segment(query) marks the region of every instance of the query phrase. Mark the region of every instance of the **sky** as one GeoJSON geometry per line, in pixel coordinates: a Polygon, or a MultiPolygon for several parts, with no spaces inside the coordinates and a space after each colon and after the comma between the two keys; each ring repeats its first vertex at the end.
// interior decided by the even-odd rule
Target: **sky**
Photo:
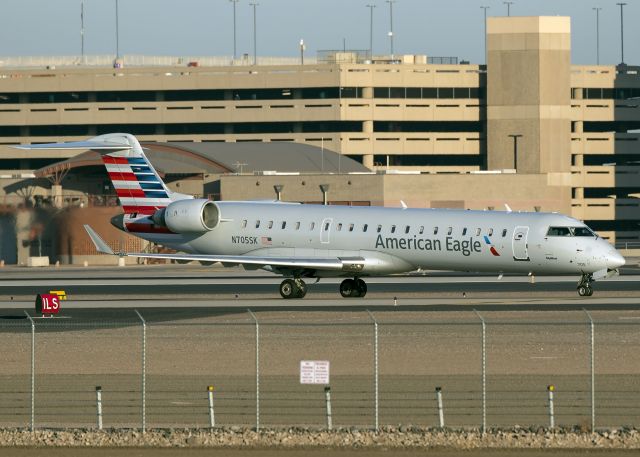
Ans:
{"type": "MultiPolygon", "coordinates": [[[[342,49],[344,42],[348,49],[368,49],[370,21],[368,4],[375,4],[373,54],[389,54],[389,4],[384,0],[257,0],[257,51],[259,56],[298,56],[300,39],[306,43],[306,56],[315,56],[317,50],[342,49]]],[[[228,0],[119,0],[120,54],[188,56],[231,56],[233,52],[233,4],[228,0]]],[[[489,6],[488,16],[505,16],[508,9],[502,0],[398,0],[393,5],[395,54],[426,54],[430,56],[453,56],[476,63],[484,63],[483,16],[481,5],[489,6]]],[[[80,55],[80,0],[0,0],[0,56],[25,56],[80,55]]],[[[596,64],[596,14],[592,8],[600,6],[600,64],[615,64],[621,61],[619,0],[513,0],[511,15],[552,15],[572,16],[572,60],[574,64],[596,64]]],[[[116,54],[115,0],[84,0],[85,54],[116,54]]],[[[625,62],[640,66],[640,0],[625,0],[625,62]]],[[[237,54],[253,54],[253,8],[248,0],[237,2],[237,54]]]]}

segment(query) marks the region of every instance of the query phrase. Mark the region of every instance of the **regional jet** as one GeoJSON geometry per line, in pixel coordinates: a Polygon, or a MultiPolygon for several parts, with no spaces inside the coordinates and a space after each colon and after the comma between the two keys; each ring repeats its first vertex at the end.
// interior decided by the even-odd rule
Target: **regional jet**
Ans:
{"type": "Polygon", "coordinates": [[[281,202],[229,201],[212,201],[174,192],[167,187],[146,157],[137,139],[131,134],[116,133],[103,135],[81,142],[42,144],[17,146],[26,149],[69,149],[98,151],[121,203],[123,213],[111,219],[111,223],[121,230],[151,242],[172,248],[179,253],[114,252],[90,226],[84,226],[99,252],[112,255],[187,261],[220,262],[226,265],[242,265],[248,269],[263,269],[285,276],[278,289],[284,299],[305,297],[307,290],[306,280],[311,278],[344,277],[338,290],[343,297],[364,297],[367,292],[366,276],[413,272],[417,270],[443,270],[527,274],[575,274],[580,277],[577,287],[579,296],[592,296],[591,282],[616,275],[626,260],[612,246],[579,220],[557,213],[431,209],[332,206],[281,202]]]}

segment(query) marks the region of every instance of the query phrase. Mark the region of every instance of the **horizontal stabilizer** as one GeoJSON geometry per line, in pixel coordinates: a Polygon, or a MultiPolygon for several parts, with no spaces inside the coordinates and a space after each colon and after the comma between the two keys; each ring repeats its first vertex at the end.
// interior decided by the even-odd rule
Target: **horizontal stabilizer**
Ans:
{"type": "Polygon", "coordinates": [[[120,143],[112,141],[88,140],[86,141],[57,143],[35,144],[29,144],[14,146],[14,148],[28,150],[96,150],[111,151],[128,150],[133,149],[131,145],[124,143],[120,143]]]}

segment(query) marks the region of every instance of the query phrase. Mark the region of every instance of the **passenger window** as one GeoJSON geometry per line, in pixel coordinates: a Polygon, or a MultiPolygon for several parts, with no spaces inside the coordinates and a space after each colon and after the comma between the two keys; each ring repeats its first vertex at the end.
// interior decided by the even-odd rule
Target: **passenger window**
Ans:
{"type": "Polygon", "coordinates": [[[268,226],[269,229],[272,229],[273,225],[273,221],[269,221],[268,226]]]}
{"type": "Polygon", "coordinates": [[[476,236],[480,236],[481,230],[482,229],[478,228],[476,230],[476,236]]]}
{"type": "Polygon", "coordinates": [[[324,227],[324,231],[328,231],[330,226],[330,223],[328,222],[326,222],[324,227]]]}
{"type": "Polygon", "coordinates": [[[448,227],[447,235],[448,233],[448,235],[452,235],[453,230],[452,227],[448,227]]]}
{"type": "Polygon", "coordinates": [[[395,233],[396,227],[397,226],[393,225],[391,227],[391,233],[395,233]]]}
{"type": "Polygon", "coordinates": [[[377,228],[377,233],[380,233],[382,229],[382,225],[378,225],[377,228]]]}
{"type": "Polygon", "coordinates": [[[368,224],[364,224],[363,228],[363,232],[367,232],[368,226],[368,224]]]}
{"type": "Polygon", "coordinates": [[[462,236],[465,236],[467,232],[467,228],[465,228],[467,227],[463,228],[462,232],[462,236]]]}
{"type": "Polygon", "coordinates": [[[493,235],[493,228],[490,228],[488,232],[488,235],[491,236],[493,235]]]}
{"type": "Polygon", "coordinates": [[[349,232],[352,232],[354,228],[354,224],[350,224],[349,227],[349,232]]]}
{"type": "Polygon", "coordinates": [[[257,220],[255,226],[257,228],[261,227],[260,226],[260,220],[257,220]]]}
{"type": "Polygon", "coordinates": [[[310,225],[310,231],[313,231],[315,228],[315,222],[311,222],[310,225]]]}
{"type": "Polygon", "coordinates": [[[284,229],[286,228],[286,221],[282,221],[281,228],[284,229]]]}
{"type": "Polygon", "coordinates": [[[405,234],[408,234],[410,230],[410,226],[407,225],[405,228],[405,234]]]}
{"type": "Polygon", "coordinates": [[[341,231],[342,227],[342,225],[344,224],[340,223],[337,225],[337,231],[341,231]]]}
{"type": "Polygon", "coordinates": [[[505,236],[506,238],[507,233],[507,229],[503,229],[502,234],[503,239],[505,236]]]}
{"type": "Polygon", "coordinates": [[[296,222],[295,226],[295,230],[299,230],[300,226],[300,222],[298,222],[300,221],[296,222]]]}
{"type": "Polygon", "coordinates": [[[245,220],[247,219],[243,220],[241,226],[242,228],[246,228],[247,224],[247,220],[245,220]]]}
{"type": "Polygon", "coordinates": [[[570,231],[568,227],[549,227],[547,234],[547,236],[563,236],[567,237],[571,235],[570,231]]]}
{"type": "Polygon", "coordinates": [[[438,227],[434,227],[433,234],[436,235],[438,234],[438,227]]]}
{"type": "Polygon", "coordinates": [[[420,226],[419,230],[419,234],[423,234],[424,232],[424,226],[420,226]]]}

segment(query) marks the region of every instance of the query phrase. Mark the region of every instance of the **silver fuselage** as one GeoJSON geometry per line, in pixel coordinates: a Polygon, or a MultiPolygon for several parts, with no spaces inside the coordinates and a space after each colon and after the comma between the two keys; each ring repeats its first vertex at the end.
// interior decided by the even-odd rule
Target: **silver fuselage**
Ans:
{"type": "MultiPolygon", "coordinates": [[[[219,223],[210,232],[187,234],[135,233],[140,237],[187,253],[291,257],[312,257],[365,258],[365,265],[360,275],[387,274],[419,270],[444,270],[546,274],[591,273],[618,267],[624,263],[622,256],[605,240],[596,236],[546,236],[550,226],[583,227],[584,223],[561,214],[518,212],[330,206],[269,202],[216,202],[220,216],[219,223]]],[[[313,276],[345,276],[345,272],[308,272],[313,276]]]]}

